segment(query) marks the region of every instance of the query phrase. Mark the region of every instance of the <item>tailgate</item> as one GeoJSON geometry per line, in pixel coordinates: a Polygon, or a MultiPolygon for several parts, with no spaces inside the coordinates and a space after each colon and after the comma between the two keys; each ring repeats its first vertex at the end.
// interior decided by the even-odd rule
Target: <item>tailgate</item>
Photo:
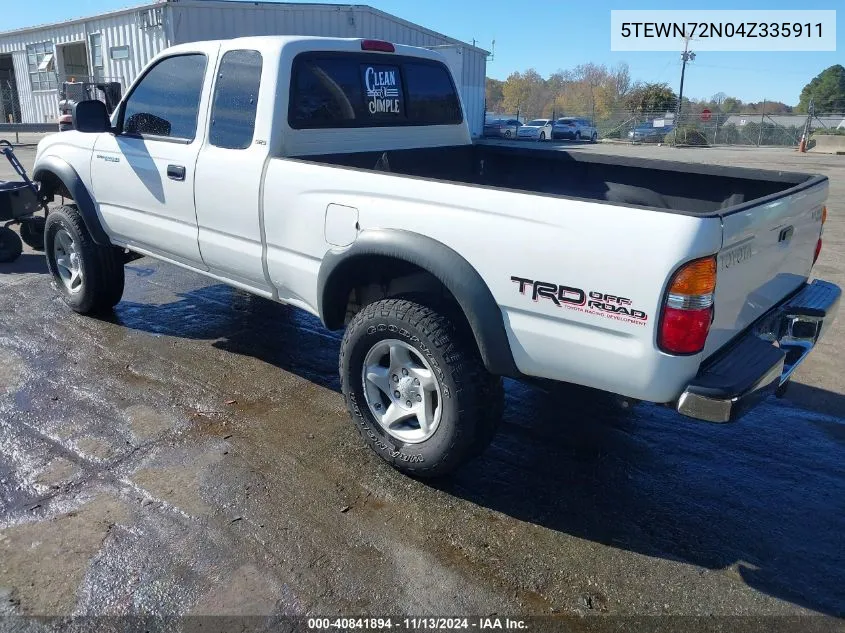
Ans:
{"type": "Polygon", "coordinates": [[[705,348],[706,356],[714,352],[801,286],[810,275],[816,246],[821,233],[822,207],[828,194],[828,182],[825,177],[808,177],[808,181],[779,194],[731,209],[726,209],[722,217],[723,229],[723,246],[718,255],[717,280],[714,305],[714,319],[705,348]]]}

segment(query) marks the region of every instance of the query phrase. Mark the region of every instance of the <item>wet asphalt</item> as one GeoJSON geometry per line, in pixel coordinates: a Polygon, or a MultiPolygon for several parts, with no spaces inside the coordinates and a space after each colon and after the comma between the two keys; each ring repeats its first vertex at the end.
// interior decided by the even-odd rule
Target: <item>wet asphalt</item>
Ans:
{"type": "MultiPolygon", "coordinates": [[[[609,396],[578,387],[508,383],[503,429],[483,456],[448,480],[422,483],[395,473],[361,444],[343,406],[336,372],[340,333],[325,331],[317,319],[145,257],[127,266],[126,293],[112,315],[102,320],[77,316],[52,292],[42,256],[28,251],[14,264],[0,264],[0,614],[166,615],[461,614],[771,615],[808,614],[845,615],[845,318],[840,319],[798,373],[786,398],[767,401],[737,424],[722,426],[693,422],[652,404],[624,410],[609,396]]],[[[699,150],[597,145],[579,150],[827,173],[831,178],[830,214],[817,276],[845,285],[845,157],[800,155],[784,150],[699,150]]],[[[23,148],[18,155],[28,167],[35,152],[23,148]]]]}

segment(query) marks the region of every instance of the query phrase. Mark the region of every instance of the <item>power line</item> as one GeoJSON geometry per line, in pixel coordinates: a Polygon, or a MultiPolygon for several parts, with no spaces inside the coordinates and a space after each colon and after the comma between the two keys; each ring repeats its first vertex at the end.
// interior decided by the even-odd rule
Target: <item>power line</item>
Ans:
{"type": "Polygon", "coordinates": [[[751,68],[717,65],[696,63],[696,67],[701,67],[751,72],[758,73],[766,73],[764,72],[782,74],[800,74],[805,76],[807,75],[806,71],[802,71],[796,70],[788,71],[780,69],[773,69],[751,68]]]}

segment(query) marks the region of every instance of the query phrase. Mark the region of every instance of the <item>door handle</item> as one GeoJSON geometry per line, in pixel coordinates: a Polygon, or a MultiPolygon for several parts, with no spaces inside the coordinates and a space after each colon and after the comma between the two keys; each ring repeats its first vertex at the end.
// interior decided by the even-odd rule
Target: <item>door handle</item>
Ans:
{"type": "Polygon", "coordinates": [[[169,164],[167,167],[167,174],[168,178],[178,181],[185,181],[186,170],[184,166],[169,164]]]}

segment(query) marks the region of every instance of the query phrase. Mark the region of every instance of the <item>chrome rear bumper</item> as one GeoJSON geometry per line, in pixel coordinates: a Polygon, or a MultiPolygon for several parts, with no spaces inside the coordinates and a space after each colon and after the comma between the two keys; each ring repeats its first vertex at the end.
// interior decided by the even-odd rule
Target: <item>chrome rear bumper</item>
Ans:
{"type": "Polygon", "coordinates": [[[717,423],[734,421],[789,380],[795,370],[807,356],[835,318],[841,296],[841,289],[832,283],[817,280],[807,285],[790,299],[768,313],[727,349],[705,362],[698,374],[687,386],[676,403],[677,411],[685,416],[717,423]]]}

